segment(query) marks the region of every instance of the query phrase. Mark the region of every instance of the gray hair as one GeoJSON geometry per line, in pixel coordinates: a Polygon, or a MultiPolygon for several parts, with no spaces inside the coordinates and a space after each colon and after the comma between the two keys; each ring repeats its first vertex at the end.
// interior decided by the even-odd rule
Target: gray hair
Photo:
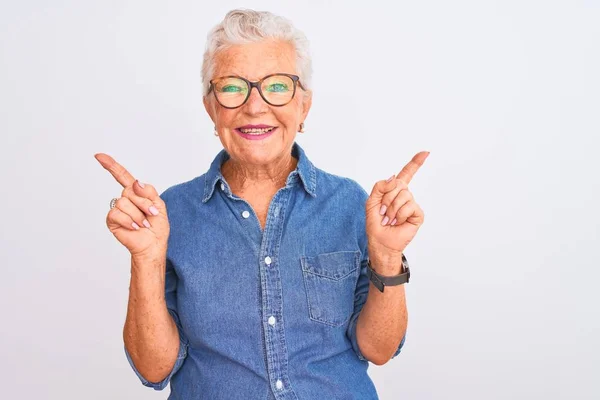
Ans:
{"type": "Polygon", "coordinates": [[[236,9],[228,12],[221,23],[217,24],[208,34],[206,48],[203,59],[202,72],[203,94],[207,95],[210,85],[210,80],[214,72],[214,66],[215,54],[229,46],[233,45],[256,42],[266,39],[277,39],[291,43],[294,47],[296,52],[296,67],[304,88],[309,89],[311,85],[312,68],[309,50],[309,43],[304,33],[294,27],[292,23],[287,19],[266,11],[257,11],[246,9],[236,9]]]}

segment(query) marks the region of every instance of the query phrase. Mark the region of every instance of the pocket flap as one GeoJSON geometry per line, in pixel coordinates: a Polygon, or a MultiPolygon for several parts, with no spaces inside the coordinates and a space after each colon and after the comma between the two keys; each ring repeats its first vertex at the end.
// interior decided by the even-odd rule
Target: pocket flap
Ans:
{"type": "Polygon", "coordinates": [[[341,251],[326,253],[322,253],[315,256],[301,256],[301,262],[303,271],[331,279],[338,280],[348,275],[360,267],[360,251],[356,250],[357,251],[341,251]]]}

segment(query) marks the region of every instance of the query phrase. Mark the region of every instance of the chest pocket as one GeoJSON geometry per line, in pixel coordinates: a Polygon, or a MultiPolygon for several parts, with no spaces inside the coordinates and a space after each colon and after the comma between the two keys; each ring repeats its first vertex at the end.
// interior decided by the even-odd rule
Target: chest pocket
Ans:
{"type": "Polygon", "coordinates": [[[334,326],[341,326],[350,319],[354,308],[354,296],[357,280],[360,270],[360,251],[342,251],[327,253],[322,253],[315,256],[301,256],[301,263],[309,310],[309,316],[311,320],[334,326]]]}

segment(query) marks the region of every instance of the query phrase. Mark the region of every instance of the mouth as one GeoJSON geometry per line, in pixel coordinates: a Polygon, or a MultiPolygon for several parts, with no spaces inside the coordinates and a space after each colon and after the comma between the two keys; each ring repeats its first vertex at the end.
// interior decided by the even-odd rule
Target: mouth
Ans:
{"type": "Polygon", "coordinates": [[[262,125],[246,125],[236,128],[235,127],[235,131],[243,137],[247,139],[260,139],[265,138],[274,132],[277,128],[276,126],[272,126],[266,125],[260,124],[262,125]]]}

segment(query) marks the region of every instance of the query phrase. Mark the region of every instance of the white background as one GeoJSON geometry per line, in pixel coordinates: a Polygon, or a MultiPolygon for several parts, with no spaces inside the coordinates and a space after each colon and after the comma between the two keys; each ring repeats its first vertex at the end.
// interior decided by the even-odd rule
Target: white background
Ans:
{"type": "Polygon", "coordinates": [[[109,200],[120,193],[120,187],[92,156],[98,151],[111,154],[141,180],[163,189],[204,173],[221,146],[201,103],[200,65],[207,32],[231,9],[241,6],[278,13],[291,19],[310,38],[314,63],[314,104],[303,135],[297,139],[317,167],[357,180],[369,193],[374,183],[395,173],[419,150],[432,151],[410,187],[425,213],[426,221],[406,252],[414,272],[406,293],[410,318],[404,352],[386,365],[368,369],[382,399],[600,399],[599,295],[600,149],[600,6],[598,1],[370,1],[366,2],[196,1],[2,1],[0,11],[1,261],[0,399],[160,399],[169,394],[143,387],[125,360],[121,335],[126,309],[129,280],[129,255],[104,226],[109,200]]]}

